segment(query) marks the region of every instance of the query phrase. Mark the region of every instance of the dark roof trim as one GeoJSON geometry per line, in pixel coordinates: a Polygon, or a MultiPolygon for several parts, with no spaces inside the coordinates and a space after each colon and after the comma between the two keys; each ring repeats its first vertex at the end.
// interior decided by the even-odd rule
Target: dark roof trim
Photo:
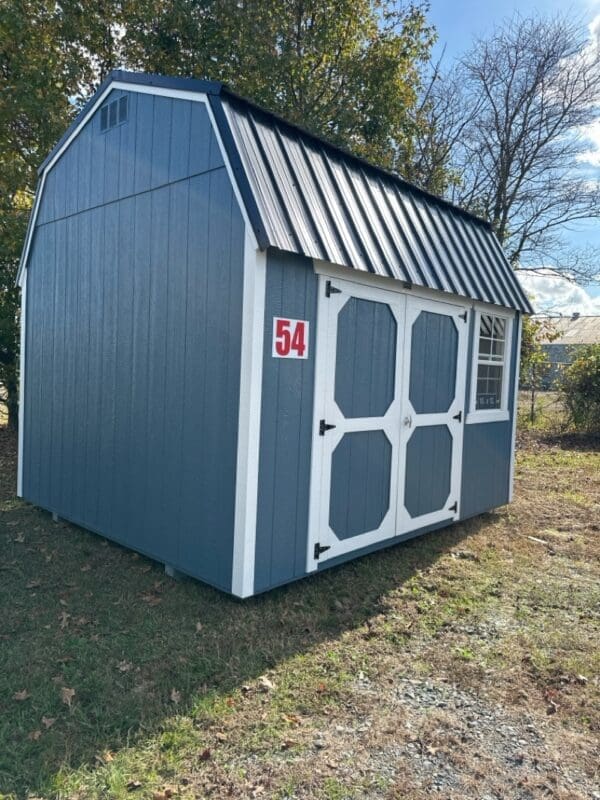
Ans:
{"type": "Polygon", "coordinates": [[[261,217],[257,203],[248,180],[234,139],[224,111],[222,103],[218,101],[215,92],[208,94],[209,103],[233,172],[252,227],[254,231],[259,248],[264,251],[269,245],[269,238],[261,217]]]}

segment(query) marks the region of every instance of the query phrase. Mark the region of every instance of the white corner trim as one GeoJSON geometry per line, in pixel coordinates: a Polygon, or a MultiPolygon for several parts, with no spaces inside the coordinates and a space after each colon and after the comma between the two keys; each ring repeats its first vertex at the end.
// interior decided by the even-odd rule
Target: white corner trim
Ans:
{"type": "Polygon", "coordinates": [[[205,93],[135,84],[124,81],[113,81],[102,93],[98,94],[93,103],[74,129],[45,167],[42,173],[32,212],[32,219],[27,232],[16,282],[21,285],[22,275],[26,267],[46,177],[47,174],[89,121],[110,92],[117,90],[121,90],[133,93],[147,94],[204,103],[230,180],[238,203],[246,225],[254,242],[254,248],[258,250],[258,244],[243,200],[208,99],[205,93]]]}
{"type": "Polygon", "coordinates": [[[508,501],[512,503],[514,491],[514,479],[516,446],[516,435],[518,411],[518,396],[519,388],[520,366],[521,343],[522,333],[522,316],[518,316],[514,324],[517,328],[517,341],[515,353],[515,362],[512,367],[515,381],[513,396],[513,413],[511,443],[509,484],[509,497],[508,501]]]}
{"type": "Polygon", "coordinates": [[[510,417],[508,406],[508,400],[511,370],[511,358],[515,313],[506,313],[496,307],[482,307],[478,303],[475,309],[471,362],[471,366],[468,408],[465,417],[465,424],[479,424],[503,421],[508,421],[510,417]],[[477,377],[479,346],[479,336],[480,318],[482,313],[489,313],[506,320],[505,354],[503,366],[503,377],[501,407],[497,409],[476,409],[477,377]]]}
{"type": "Polygon", "coordinates": [[[266,273],[266,254],[256,248],[254,238],[247,226],[245,241],[241,362],[236,481],[232,583],[232,593],[242,599],[254,594],[255,552],[257,515],[261,417],[266,273]]]}
{"type": "Polygon", "coordinates": [[[26,329],[27,276],[26,271],[22,277],[21,290],[20,342],[19,371],[19,387],[18,428],[18,461],[17,484],[17,497],[23,497],[23,471],[24,425],[24,401],[25,367],[26,329]]]}

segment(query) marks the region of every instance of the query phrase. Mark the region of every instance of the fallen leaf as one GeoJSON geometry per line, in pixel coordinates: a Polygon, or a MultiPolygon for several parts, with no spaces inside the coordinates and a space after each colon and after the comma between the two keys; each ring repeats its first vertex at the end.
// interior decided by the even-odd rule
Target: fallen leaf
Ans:
{"type": "Polygon", "coordinates": [[[31,731],[28,735],[28,739],[32,741],[36,741],[40,738],[42,734],[41,730],[37,729],[38,730],[31,731]]]}
{"type": "Polygon", "coordinates": [[[171,691],[170,695],[170,699],[173,703],[178,704],[181,700],[181,693],[174,688],[171,691]]]}
{"type": "Polygon", "coordinates": [[[64,598],[60,598],[59,601],[60,604],[65,607],[69,604],[67,602],[64,598]]]}
{"type": "Polygon", "coordinates": [[[26,584],[26,588],[28,589],[32,589],[39,588],[41,585],[41,581],[36,579],[30,581],[26,584]]]}
{"type": "Polygon", "coordinates": [[[209,760],[211,757],[211,752],[209,748],[205,748],[199,755],[200,760],[205,761],[209,760]]]}
{"type": "Polygon", "coordinates": [[[59,617],[60,623],[60,629],[64,629],[68,626],[69,620],[72,616],[67,612],[65,611],[61,612],[61,613],[59,617]]]}
{"type": "Polygon", "coordinates": [[[83,565],[82,564],[81,571],[83,572],[87,572],[91,570],[91,564],[87,563],[83,565]]]}
{"type": "Polygon", "coordinates": [[[65,704],[71,709],[73,699],[76,693],[76,691],[72,688],[62,686],[61,691],[61,701],[65,704]]]}
{"type": "Polygon", "coordinates": [[[264,691],[267,691],[275,689],[275,686],[271,680],[265,675],[260,675],[258,681],[264,691]]]}
{"type": "Polygon", "coordinates": [[[196,633],[199,633],[203,628],[203,627],[202,623],[198,622],[197,622],[195,627],[196,633]]]}
{"type": "Polygon", "coordinates": [[[57,718],[52,718],[44,716],[43,716],[41,721],[42,721],[43,726],[47,729],[49,729],[55,723],[56,719],[57,718]]]}
{"type": "Polygon", "coordinates": [[[162,599],[153,594],[148,593],[141,595],[141,599],[148,604],[153,606],[157,605],[162,602],[162,599]]]}
{"type": "Polygon", "coordinates": [[[153,800],[167,800],[167,796],[165,792],[159,791],[155,791],[152,796],[153,800]]]}
{"type": "Polygon", "coordinates": [[[114,756],[111,751],[107,750],[95,756],[95,758],[98,762],[106,764],[111,762],[114,760],[114,756]]]}
{"type": "Polygon", "coordinates": [[[137,780],[132,780],[127,783],[126,788],[128,792],[134,791],[138,789],[142,786],[141,782],[137,780]]]}
{"type": "Polygon", "coordinates": [[[587,684],[588,682],[588,678],[582,674],[578,674],[576,677],[577,682],[583,685],[587,684]]]}
{"type": "Polygon", "coordinates": [[[13,699],[17,701],[23,701],[27,700],[30,696],[30,693],[25,689],[18,691],[13,694],[13,699]]]}
{"type": "Polygon", "coordinates": [[[216,735],[216,739],[221,742],[224,742],[228,740],[227,734],[226,734],[222,732],[217,732],[216,735]]]}
{"type": "Polygon", "coordinates": [[[130,671],[133,667],[133,663],[126,661],[128,660],[123,660],[117,663],[117,669],[121,672],[125,673],[130,671]]]}
{"type": "Polygon", "coordinates": [[[22,532],[18,532],[15,537],[14,541],[19,543],[23,543],[25,540],[24,534],[22,532]]]}

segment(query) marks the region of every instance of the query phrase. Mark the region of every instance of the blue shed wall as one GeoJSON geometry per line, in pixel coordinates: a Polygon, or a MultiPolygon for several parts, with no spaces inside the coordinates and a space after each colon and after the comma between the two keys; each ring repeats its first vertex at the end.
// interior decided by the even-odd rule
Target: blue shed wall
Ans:
{"type": "Polygon", "coordinates": [[[303,576],[305,571],[308,525],[315,355],[316,341],[317,277],[313,270],[312,261],[301,256],[268,250],[266,271],[265,325],[257,518],[255,572],[255,591],[259,592],[303,576]],[[272,358],[272,321],[275,316],[309,320],[309,357],[305,360],[272,358]]]}
{"type": "MultiPolygon", "coordinates": [[[[316,339],[317,279],[309,259],[269,249],[267,260],[261,425],[255,564],[255,593],[304,577],[306,570],[314,382],[314,363],[316,339]],[[274,315],[310,320],[310,358],[305,361],[272,358],[272,329],[274,315]]],[[[473,516],[508,502],[509,493],[515,358],[518,337],[515,323],[511,356],[509,398],[510,419],[505,422],[466,424],[464,430],[463,484],[461,502],[461,518],[473,516]]],[[[318,571],[451,524],[450,519],[320,563],[318,571]]],[[[472,359],[473,335],[471,320],[468,353],[468,373],[472,359]]],[[[468,404],[470,378],[468,374],[466,396],[468,404]]]]}
{"type": "Polygon", "coordinates": [[[203,104],[129,92],[129,122],[100,134],[98,111],[48,174],[27,271],[27,304],[23,494],[27,500],[224,589],[231,589],[241,338],[244,223],[203,104]]]}
{"type": "MultiPolygon", "coordinates": [[[[516,411],[514,407],[514,396],[515,382],[518,378],[518,326],[522,323],[518,314],[513,323],[512,345],[509,369],[510,380],[508,397],[509,419],[506,421],[466,424],[464,429],[462,480],[460,514],[462,520],[508,503],[510,492],[510,474],[513,416],[516,411]]],[[[475,379],[471,372],[473,348],[477,345],[471,320],[469,343],[468,377],[465,408],[469,407],[471,381],[475,379]]]]}

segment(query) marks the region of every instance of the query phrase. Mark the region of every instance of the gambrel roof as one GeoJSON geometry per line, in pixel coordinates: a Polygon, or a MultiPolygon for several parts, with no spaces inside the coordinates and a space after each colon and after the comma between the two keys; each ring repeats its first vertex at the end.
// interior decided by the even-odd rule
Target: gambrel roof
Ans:
{"type": "MultiPolygon", "coordinates": [[[[259,247],[272,247],[355,269],[393,278],[407,284],[429,288],[531,313],[532,309],[489,224],[475,216],[415,186],[396,175],[364,161],[239,96],[217,82],[115,71],[108,77],[40,167],[41,181],[81,126],[103,100],[113,83],[128,84],[133,92],[137,86],[154,87],[160,92],[205,94],[226,151],[259,247]]],[[[30,224],[20,270],[25,267],[34,222],[30,224]]]]}

